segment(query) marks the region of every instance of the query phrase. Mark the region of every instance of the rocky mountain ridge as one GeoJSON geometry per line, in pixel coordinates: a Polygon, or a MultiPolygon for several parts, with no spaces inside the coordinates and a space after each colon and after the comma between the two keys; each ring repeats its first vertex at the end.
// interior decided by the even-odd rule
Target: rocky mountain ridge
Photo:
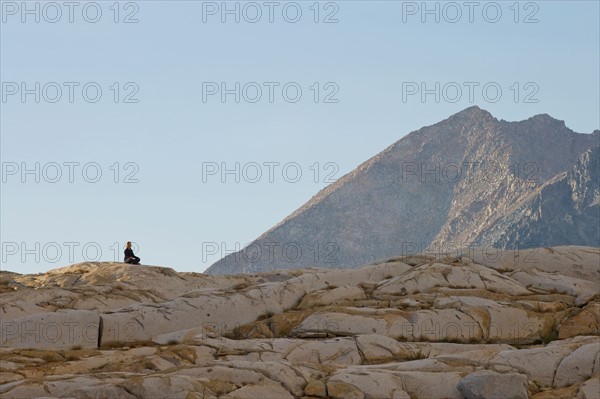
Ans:
{"type": "Polygon", "coordinates": [[[579,192],[598,193],[599,170],[589,163],[582,163],[580,158],[593,148],[590,157],[597,160],[600,131],[589,134],[576,133],[567,128],[564,122],[543,114],[518,122],[499,120],[478,107],[471,107],[435,124],[410,133],[321,191],[304,205],[242,250],[224,257],[206,271],[212,274],[229,274],[315,266],[320,267],[348,268],[398,254],[418,253],[425,250],[444,250],[469,246],[484,246],[511,249],[568,244],[598,246],[600,238],[598,223],[600,206],[592,201],[586,209],[575,209],[576,202],[567,199],[579,192]],[[532,208],[536,203],[535,193],[542,188],[563,200],[546,203],[553,212],[536,213],[532,208]],[[574,174],[567,183],[556,183],[551,188],[545,187],[567,172],[574,174]],[[556,211],[569,220],[562,224],[553,218],[556,211]],[[587,177],[581,181],[574,175],[587,177]]]}

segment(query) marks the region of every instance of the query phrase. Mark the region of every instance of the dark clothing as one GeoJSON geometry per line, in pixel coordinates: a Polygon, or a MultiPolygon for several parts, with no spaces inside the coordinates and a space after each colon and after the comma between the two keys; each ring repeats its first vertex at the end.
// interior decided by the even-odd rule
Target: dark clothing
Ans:
{"type": "Polygon", "coordinates": [[[133,256],[135,257],[130,257],[125,259],[125,263],[133,264],[134,265],[138,265],[140,263],[140,259],[141,258],[133,256]]]}
{"type": "Polygon", "coordinates": [[[140,260],[140,258],[135,256],[132,249],[130,248],[126,248],[124,252],[125,256],[124,258],[124,262],[127,263],[136,265],[139,264],[140,260]]]}

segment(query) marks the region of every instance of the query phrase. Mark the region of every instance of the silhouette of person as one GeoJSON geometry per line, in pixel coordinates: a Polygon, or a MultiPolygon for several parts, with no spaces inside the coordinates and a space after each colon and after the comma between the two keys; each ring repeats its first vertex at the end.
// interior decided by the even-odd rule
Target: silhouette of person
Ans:
{"type": "Polygon", "coordinates": [[[126,244],[126,248],[124,252],[124,262],[127,263],[136,265],[140,263],[140,258],[134,255],[134,253],[131,247],[132,247],[132,244],[129,240],[126,244]]]}

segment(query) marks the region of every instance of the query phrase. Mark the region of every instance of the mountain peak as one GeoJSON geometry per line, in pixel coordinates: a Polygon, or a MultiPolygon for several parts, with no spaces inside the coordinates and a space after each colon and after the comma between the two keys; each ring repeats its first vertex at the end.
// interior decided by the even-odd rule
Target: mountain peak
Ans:
{"type": "MultiPolygon", "coordinates": [[[[221,274],[305,267],[352,267],[381,258],[404,252],[477,241],[486,246],[504,248],[523,246],[572,244],[597,245],[593,240],[597,236],[592,217],[583,224],[591,226],[583,235],[577,228],[557,227],[562,233],[542,242],[519,242],[524,231],[540,231],[554,225],[552,215],[564,208],[563,214],[582,220],[577,209],[570,210],[573,202],[547,203],[555,207],[535,220],[521,217],[517,207],[523,205],[532,209],[530,198],[537,188],[572,168],[579,156],[599,141],[597,136],[586,134],[574,134],[560,122],[544,113],[517,123],[499,120],[478,106],[471,106],[437,123],[412,132],[322,190],[292,214],[260,236],[244,250],[224,257],[209,268],[208,273],[221,274]],[[292,245],[298,255],[292,259],[286,251],[292,245]],[[499,234],[510,229],[513,235],[499,234]]],[[[555,185],[562,199],[572,197],[568,186],[555,185]]]]}
{"type": "Polygon", "coordinates": [[[455,114],[454,116],[463,115],[463,116],[476,117],[491,117],[493,118],[492,114],[486,110],[481,108],[476,105],[469,107],[455,114]]]}
{"type": "MultiPolygon", "coordinates": [[[[445,120],[447,121],[460,123],[473,122],[486,121],[491,120],[495,120],[494,116],[486,110],[474,105],[456,113],[445,120]]],[[[444,120],[440,123],[446,122],[444,120]]]]}
{"type": "Polygon", "coordinates": [[[564,125],[564,121],[555,118],[545,113],[541,113],[543,114],[537,114],[529,118],[529,120],[541,121],[548,122],[558,122],[564,125]]]}

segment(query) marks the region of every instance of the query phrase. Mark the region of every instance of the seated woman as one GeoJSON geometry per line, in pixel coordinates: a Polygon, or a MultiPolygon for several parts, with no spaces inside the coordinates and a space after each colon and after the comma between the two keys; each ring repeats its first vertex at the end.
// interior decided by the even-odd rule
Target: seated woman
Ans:
{"type": "Polygon", "coordinates": [[[140,258],[135,256],[133,251],[131,247],[132,245],[131,241],[126,243],[126,248],[124,252],[124,262],[127,263],[136,265],[140,263],[140,258]]]}

